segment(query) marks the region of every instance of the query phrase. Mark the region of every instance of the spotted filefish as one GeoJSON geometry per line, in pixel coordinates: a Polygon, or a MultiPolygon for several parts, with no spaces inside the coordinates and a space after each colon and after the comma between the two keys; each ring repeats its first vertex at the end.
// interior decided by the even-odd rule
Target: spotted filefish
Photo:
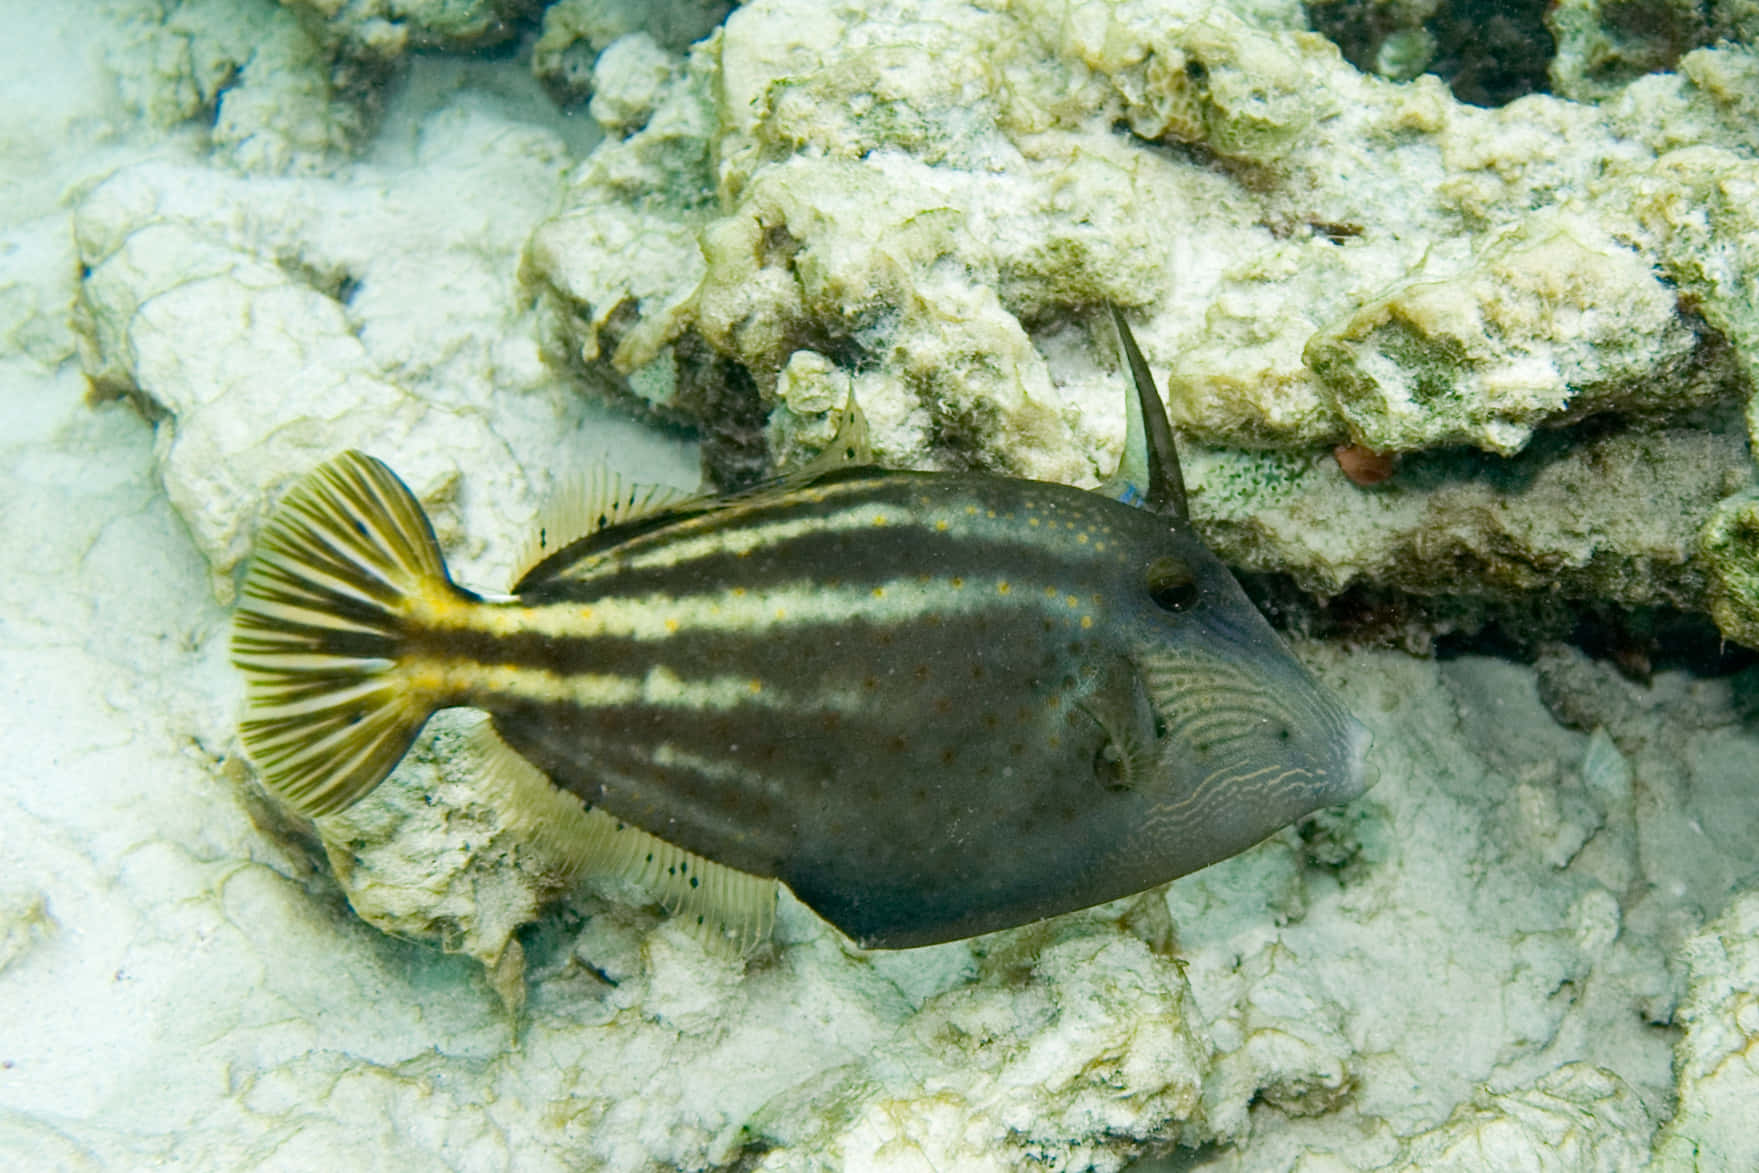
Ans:
{"type": "Polygon", "coordinates": [[[905,472],[870,467],[859,411],[850,403],[830,452],[804,472],[738,495],[692,497],[606,482],[551,523],[509,594],[476,593],[451,582],[431,526],[410,490],[378,459],[350,451],[315,469],[283,499],[261,537],[236,613],[232,653],[248,684],[240,740],[269,790],[306,816],[337,812],[362,798],[393,770],[433,710],[462,705],[486,712],[479,765],[533,824],[583,863],[647,880],[672,905],[746,940],[767,931],[778,882],[860,945],[891,948],[924,945],[1006,928],[1141,891],[1235,854],[1298,818],[1363,791],[1367,731],[1297,661],[1190,526],[1176,450],[1155,385],[1121,315],[1112,312],[1132,379],[1125,456],[1102,492],[975,472],[905,472]]]}

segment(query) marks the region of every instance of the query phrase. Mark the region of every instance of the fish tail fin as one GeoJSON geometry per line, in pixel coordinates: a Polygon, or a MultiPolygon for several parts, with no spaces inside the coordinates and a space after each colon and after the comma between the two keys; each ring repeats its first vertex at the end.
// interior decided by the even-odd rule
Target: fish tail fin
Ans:
{"type": "Polygon", "coordinates": [[[451,583],[430,523],[414,495],[383,462],[351,450],[321,465],[300,481],[279,504],[259,540],[234,620],[230,655],[247,680],[246,706],[239,728],[245,750],[270,790],[300,813],[313,817],[343,810],[378,786],[402,758],[440,699],[419,689],[397,662],[412,613],[424,607],[474,599],[451,583]]]}

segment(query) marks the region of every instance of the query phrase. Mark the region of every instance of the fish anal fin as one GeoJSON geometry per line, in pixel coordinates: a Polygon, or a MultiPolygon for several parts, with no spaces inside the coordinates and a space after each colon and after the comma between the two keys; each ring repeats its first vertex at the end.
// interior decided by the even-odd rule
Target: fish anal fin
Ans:
{"type": "Polygon", "coordinates": [[[561,789],[502,739],[487,719],[472,731],[469,749],[485,800],[493,803],[516,836],[537,844],[569,877],[609,879],[628,882],[651,894],[667,911],[701,933],[706,941],[726,943],[744,953],[768,938],[774,926],[777,880],[738,871],[673,845],[598,808],[588,808],[577,796],[561,789]]]}

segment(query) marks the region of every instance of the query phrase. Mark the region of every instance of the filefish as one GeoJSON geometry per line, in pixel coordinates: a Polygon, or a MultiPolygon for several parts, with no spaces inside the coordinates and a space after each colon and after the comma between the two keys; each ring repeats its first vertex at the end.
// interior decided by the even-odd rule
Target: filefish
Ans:
{"type": "Polygon", "coordinates": [[[608,481],[561,511],[507,595],[474,592],[452,582],[422,506],[385,463],[352,450],[315,469],[284,498],[262,534],[236,613],[231,654],[248,682],[240,741],[270,792],[308,817],[342,810],[372,791],[397,764],[434,710],[465,705],[487,713],[476,756],[488,783],[577,864],[644,879],[673,908],[747,943],[769,931],[777,881],[860,946],[898,949],[984,934],[1136,893],[1238,853],[1302,816],[1361,794],[1369,734],[1298,662],[1193,529],[1166,412],[1126,323],[1112,310],[1132,382],[1124,458],[1101,492],[978,472],[898,472],[872,467],[858,410],[851,399],[830,450],[802,472],[740,495],[695,497],[608,481]]]}

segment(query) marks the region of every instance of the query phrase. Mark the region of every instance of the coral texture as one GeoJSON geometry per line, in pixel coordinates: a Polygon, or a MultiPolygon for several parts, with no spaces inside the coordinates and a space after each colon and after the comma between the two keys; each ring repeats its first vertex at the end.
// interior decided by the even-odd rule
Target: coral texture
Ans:
{"type": "Polygon", "coordinates": [[[1465,600],[1703,611],[1734,640],[1759,639],[1751,444],[1759,429],[1756,58],[1583,2],[1555,6],[1554,23],[1616,55],[1556,69],[1587,103],[1536,94],[1490,109],[1417,72],[1457,49],[1421,3],[1401,4],[1346,57],[1304,22],[1327,4],[910,0],[855,8],[798,0],[673,7],[644,28],[614,5],[138,2],[97,21],[27,5],[57,64],[0,8],[7,71],[0,290],[2,603],[7,881],[0,889],[0,989],[8,1007],[0,1146],[41,1166],[1113,1170],[1172,1149],[1213,1169],[1750,1166],[1759,736],[1759,672],[1631,680],[1609,661],[1543,641],[1530,665],[1474,654],[1441,659],[1291,640],[1373,731],[1376,790],[1162,891],[999,935],[899,954],[861,953],[786,898],[774,942],[745,959],[721,954],[626,890],[566,887],[554,861],[509,833],[461,763],[448,717],[371,800],[314,828],[288,825],[238,760],[225,607],[263,508],[292,477],[344,446],[371,449],[409,476],[462,582],[499,589],[555,483],[606,455],[638,478],[692,484],[698,456],[733,484],[814,450],[852,388],[888,463],[983,468],[1093,485],[1121,448],[1120,380],[1101,303],[1122,303],[1174,400],[1199,529],[1228,560],[1323,594],[1362,584],[1465,600]],[[1351,481],[1334,446],[1403,452],[1380,484],[1351,481]],[[454,51],[516,31],[534,51],[466,63],[454,51]]]}
{"type": "Polygon", "coordinates": [[[607,382],[726,431],[710,456],[735,480],[825,434],[827,409],[853,387],[889,460],[911,464],[978,464],[1059,480],[1094,477],[1119,439],[1104,333],[1083,310],[1107,299],[1145,308],[1144,344],[1169,381],[1175,417],[1189,438],[1229,447],[1195,463],[1198,523],[1227,558],[1331,594],[1359,581],[1421,592],[1520,600],[1540,592],[1705,610],[1710,602],[1693,547],[1715,504],[1752,476],[1743,438],[1726,406],[1748,400],[1755,351],[1740,289],[1759,267],[1724,243],[1748,238],[1752,203],[1738,196],[1752,165],[1727,145],[1739,50],[1696,52],[1681,75],[1646,80],[1644,98],[1678,107],[1667,130],[1637,123],[1634,104],[1597,110],[1539,98],[1502,112],[1456,104],[1429,78],[1398,86],[1356,73],[1321,39],[1179,5],[1022,5],[1000,13],[926,1],[885,20],[746,4],[659,95],[648,122],[601,147],[571,181],[564,212],[534,234],[527,263],[557,350],[607,382]],[[1341,440],[1378,452],[1477,447],[1504,459],[1472,463],[1441,450],[1372,492],[1345,484],[1324,453],[1341,440]],[[947,69],[912,68],[918,43],[959,45],[947,69]],[[765,431],[727,429],[727,418],[768,418],[765,431]]]}

